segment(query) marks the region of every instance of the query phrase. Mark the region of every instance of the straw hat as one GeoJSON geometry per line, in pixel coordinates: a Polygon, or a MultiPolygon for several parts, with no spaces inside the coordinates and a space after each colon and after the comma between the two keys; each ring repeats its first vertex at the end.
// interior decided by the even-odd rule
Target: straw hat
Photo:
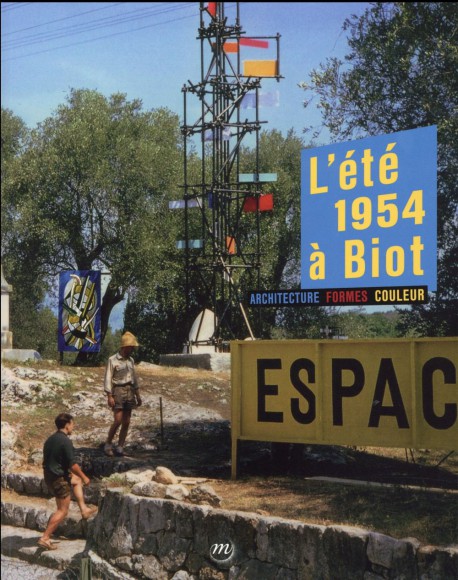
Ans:
{"type": "Polygon", "coordinates": [[[126,332],[122,335],[121,340],[121,348],[126,347],[136,347],[140,346],[135,336],[130,332],[126,332]]]}

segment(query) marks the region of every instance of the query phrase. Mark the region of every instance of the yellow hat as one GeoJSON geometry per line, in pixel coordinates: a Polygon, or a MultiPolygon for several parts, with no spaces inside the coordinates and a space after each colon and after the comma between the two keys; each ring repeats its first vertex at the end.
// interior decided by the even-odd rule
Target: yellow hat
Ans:
{"type": "Polygon", "coordinates": [[[126,332],[122,335],[121,340],[121,348],[126,347],[136,347],[140,346],[135,336],[130,332],[126,332]]]}

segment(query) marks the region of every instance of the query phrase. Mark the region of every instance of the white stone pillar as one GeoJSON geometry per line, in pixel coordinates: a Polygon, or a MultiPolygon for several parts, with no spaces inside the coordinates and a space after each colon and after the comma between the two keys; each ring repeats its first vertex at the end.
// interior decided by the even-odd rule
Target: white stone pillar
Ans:
{"type": "Polygon", "coordinates": [[[3,269],[1,265],[1,349],[12,349],[12,333],[9,329],[9,296],[12,291],[12,286],[6,282],[3,272],[3,269]]]}

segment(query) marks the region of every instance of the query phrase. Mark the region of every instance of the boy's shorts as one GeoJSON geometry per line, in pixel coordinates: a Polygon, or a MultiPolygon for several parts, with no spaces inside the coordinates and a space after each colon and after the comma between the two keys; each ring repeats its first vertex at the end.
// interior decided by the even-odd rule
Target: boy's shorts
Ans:
{"type": "Polygon", "coordinates": [[[113,387],[113,396],[115,401],[114,410],[130,410],[136,407],[136,403],[135,390],[131,384],[127,385],[113,387]]]}
{"type": "Polygon", "coordinates": [[[63,499],[67,497],[71,494],[71,488],[70,479],[63,476],[57,476],[51,472],[45,471],[44,474],[44,479],[47,487],[54,497],[63,499]]]}

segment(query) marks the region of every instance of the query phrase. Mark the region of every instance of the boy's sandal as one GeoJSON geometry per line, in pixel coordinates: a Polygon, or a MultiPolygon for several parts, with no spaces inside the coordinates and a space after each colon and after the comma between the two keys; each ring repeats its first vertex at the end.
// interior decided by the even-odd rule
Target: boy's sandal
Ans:
{"type": "Polygon", "coordinates": [[[38,543],[38,546],[46,550],[57,550],[57,546],[53,544],[50,540],[44,540],[41,538],[40,538],[37,543],[38,543]]]}

